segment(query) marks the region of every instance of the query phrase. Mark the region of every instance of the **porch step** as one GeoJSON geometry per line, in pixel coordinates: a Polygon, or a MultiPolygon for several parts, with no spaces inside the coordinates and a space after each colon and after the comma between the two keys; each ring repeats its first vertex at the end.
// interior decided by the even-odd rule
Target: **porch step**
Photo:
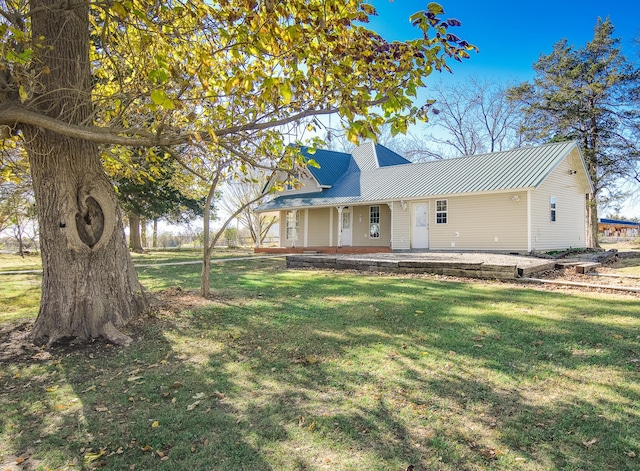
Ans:
{"type": "Polygon", "coordinates": [[[575,266],[575,272],[581,274],[585,274],[595,270],[597,267],[601,266],[601,264],[596,262],[587,262],[575,266]]]}
{"type": "Polygon", "coordinates": [[[556,262],[555,264],[555,268],[562,269],[575,267],[579,265],[586,263],[582,261],[565,261],[563,262],[556,262]]]}

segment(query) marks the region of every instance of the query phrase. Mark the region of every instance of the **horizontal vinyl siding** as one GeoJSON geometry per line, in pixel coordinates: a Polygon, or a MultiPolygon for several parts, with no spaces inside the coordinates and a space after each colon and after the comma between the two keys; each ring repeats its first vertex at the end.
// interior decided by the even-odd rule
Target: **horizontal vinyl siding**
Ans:
{"type": "Polygon", "coordinates": [[[518,192],[445,198],[448,202],[447,224],[436,224],[436,199],[430,199],[429,204],[429,248],[435,250],[480,250],[503,251],[526,251],[528,242],[527,233],[527,212],[526,191],[518,192]],[[517,195],[517,201],[512,200],[517,195]]]}
{"type": "Polygon", "coordinates": [[[569,174],[570,170],[577,170],[575,162],[580,159],[572,155],[570,157],[562,161],[543,183],[536,189],[531,191],[532,199],[531,209],[532,215],[532,250],[541,250],[575,248],[582,248],[586,247],[585,237],[586,233],[586,208],[585,195],[589,190],[585,186],[585,182],[580,176],[580,171],[576,174],[569,174]],[[556,197],[556,222],[550,222],[550,197],[556,197]]]}
{"type": "MultiPolygon", "coordinates": [[[[320,191],[321,189],[316,180],[307,176],[301,176],[299,179],[300,188],[296,189],[286,190],[286,189],[277,193],[278,196],[287,195],[303,194],[307,193],[316,192],[320,191]]],[[[282,181],[286,180],[287,176],[283,172],[277,177],[282,181]]]]}
{"type": "Polygon", "coordinates": [[[329,223],[330,211],[334,208],[321,208],[317,209],[308,209],[307,242],[307,246],[312,247],[325,246],[329,246],[329,223]]]}
{"type": "Polygon", "coordinates": [[[392,249],[397,250],[407,250],[411,248],[411,215],[410,204],[406,203],[405,209],[402,209],[400,202],[396,201],[393,204],[393,212],[392,216],[393,224],[393,234],[392,249]]]}
{"type": "Polygon", "coordinates": [[[391,234],[391,210],[385,202],[384,204],[377,204],[362,206],[357,206],[353,207],[353,246],[364,246],[389,247],[391,234]],[[368,209],[372,206],[379,206],[380,210],[380,238],[369,238],[369,220],[370,214],[368,209]]]}

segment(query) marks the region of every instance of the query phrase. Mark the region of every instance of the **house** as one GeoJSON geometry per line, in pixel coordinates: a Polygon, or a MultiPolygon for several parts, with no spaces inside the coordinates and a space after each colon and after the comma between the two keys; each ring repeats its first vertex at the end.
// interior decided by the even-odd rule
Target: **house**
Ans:
{"type": "Polygon", "coordinates": [[[600,218],[598,221],[598,234],[603,239],[632,239],[640,237],[640,222],[614,219],[600,218]]]}
{"type": "MultiPolygon", "coordinates": [[[[381,145],[366,143],[354,149],[351,154],[317,149],[313,154],[303,147],[303,155],[316,161],[321,166],[301,168],[297,174],[300,185],[286,187],[276,198],[260,207],[259,212],[276,212],[280,218],[280,250],[295,251],[346,252],[427,250],[470,250],[526,253],[530,251],[586,247],[586,195],[593,190],[584,159],[576,142],[570,141],[464,157],[413,163],[381,145]]],[[[286,178],[284,174],[274,176],[265,189],[286,178]]]]}

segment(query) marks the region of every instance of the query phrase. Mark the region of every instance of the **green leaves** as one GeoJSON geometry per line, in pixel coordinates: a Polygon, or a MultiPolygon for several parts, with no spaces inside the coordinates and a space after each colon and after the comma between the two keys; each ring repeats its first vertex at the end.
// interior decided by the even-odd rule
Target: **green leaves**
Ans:
{"type": "Polygon", "coordinates": [[[171,110],[175,108],[173,100],[169,98],[165,91],[157,89],[152,91],[150,97],[153,102],[154,103],[166,109],[171,110]]]}

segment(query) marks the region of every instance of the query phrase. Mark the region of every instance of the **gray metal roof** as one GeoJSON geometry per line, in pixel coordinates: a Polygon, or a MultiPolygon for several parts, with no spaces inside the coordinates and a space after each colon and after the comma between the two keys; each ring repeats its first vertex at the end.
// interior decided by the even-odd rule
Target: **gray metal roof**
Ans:
{"type": "Polygon", "coordinates": [[[551,172],[577,145],[575,140],[532,147],[527,147],[506,151],[425,162],[391,165],[364,171],[358,171],[356,166],[351,166],[330,188],[320,192],[283,195],[261,206],[260,211],[321,206],[345,205],[360,203],[462,194],[504,191],[537,187],[551,172]]]}

